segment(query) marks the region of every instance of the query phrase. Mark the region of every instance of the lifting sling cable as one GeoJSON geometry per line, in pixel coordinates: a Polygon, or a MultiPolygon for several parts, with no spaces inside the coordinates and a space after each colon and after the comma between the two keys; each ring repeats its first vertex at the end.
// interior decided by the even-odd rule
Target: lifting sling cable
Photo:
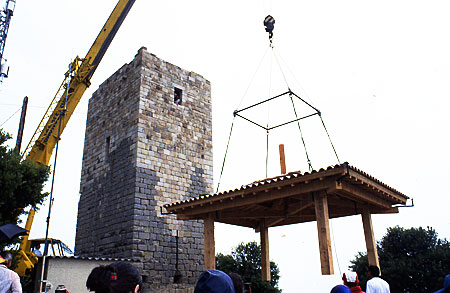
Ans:
{"type": "Polygon", "coordinates": [[[216,193],[218,193],[222,176],[224,169],[226,159],[230,143],[232,131],[233,130],[234,122],[236,116],[234,116],[232,120],[232,122],[229,135],[227,144],[224,156],[223,161],[219,178],[218,183],[216,190],[216,193]]]}
{"type": "MultiPolygon", "coordinates": [[[[227,155],[230,143],[232,131],[233,130],[234,122],[236,116],[234,113],[232,121],[228,140],[224,156],[220,174],[217,187],[216,190],[216,194],[219,190],[221,180],[223,173],[227,155]]],[[[239,109],[243,101],[246,96],[248,91],[262,64],[267,54],[268,50],[269,49],[266,49],[250,81],[236,109],[239,109]]]]}
{"type": "MultiPolygon", "coordinates": [[[[322,117],[321,112],[319,112],[319,116],[328,138],[338,162],[340,165],[340,160],[337,153],[335,148],[328,131],[326,127],[322,117]]],[[[312,170],[312,166],[310,161],[308,155],[306,147],[304,140],[303,135],[301,134],[303,143],[304,145],[310,171],[312,170]]],[[[278,63],[278,65],[288,87],[289,88],[287,81],[277,56],[274,51],[274,55],[278,63]]],[[[298,119],[294,104],[293,101],[292,96],[290,93],[290,98],[293,106],[296,118],[297,119],[298,119]]],[[[300,132],[301,133],[302,133],[301,128],[300,130],[300,125],[299,121],[297,122],[300,132]]]]}
{"type": "Polygon", "coordinates": [[[266,171],[265,173],[266,177],[265,175],[266,179],[268,176],[268,160],[269,144],[269,132],[267,129],[266,134],[266,171]]]}
{"type": "Polygon", "coordinates": [[[250,81],[237,107],[235,108],[238,109],[240,108],[243,101],[247,94],[248,90],[249,90],[251,85],[253,82],[254,78],[255,78],[257,73],[258,73],[261,66],[267,54],[269,48],[267,48],[264,53],[250,81]]]}
{"type": "MultiPolygon", "coordinates": [[[[266,153],[265,172],[265,176],[267,179],[268,175],[268,170],[269,150],[269,130],[266,130],[266,153]]],[[[272,76],[273,54],[272,53],[270,60],[269,78],[268,97],[271,97],[272,76]]],[[[267,106],[267,120],[266,129],[269,129],[270,113],[270,108],[268,103],[267,106]]],[[[269,46],[269,47],[273,48],[272,41],[269,46]]]]}
{"type": "MultiPolygon", "coordinates": [[[[69,68],[69,75],[67,80],[65,97],[64,102],[64,107],[60,111],[58,119],[58,128],[56,146],[54,159],[53,170],[50,195],[49,202],[48,214],[46,220],[46,225],[45,242],[43,258],[42,263],[43,261],[43,268],[45,265],[45,261],[48,254],[49,242],[48,238],[52,208],[54,200],[53,193],[54,195],[54,185],[56,170],[56,166],[59,147],[59,143],[61,135],[61,125],[66,116],[67,108],[67,104],[69,95],[70,83],[74,76],[70,74],[71,70],[72,63],[70,63],[69,68]]],[[[44,270],[42,270],[40,281],[40,292],[41,292],[44,279],[44,270]]]]}
{"type": "MultiPolygon", "coordinates": [[[[309,156],[304,138],[299,121],[297,121],[297,123],[301,138],[305,153],[307,160],[309,171],[313,170],[312,164],[310,159],[309,156]]],[[[287,87],[288,87],[289,92],[290,92],[290,88],[286,77],[280,63],[274,50],[272,50],[272,52],[277,62],[280,72],[281,72],[287,87]]],[[[292,96],[291,92],[289,96],[289,97],[291,101],[295,116],[296,119],[298,119],[297,111],[296,110],[292,96]]],[[[274,49],[273,45],[271,49],[274,49]]]]}
{"type": "Polygon", "coordinates": [[[305,90],[297,79],[293,72],[289,66],[289,64],[284,60],[282,55],[275,49],[275,52],[280,61],[281,61],[280,64],[283,64],[284,67],[286,67],[291,76],[294,80],[296,84],[296,85],[302,92],[304,96],[305,96],[309,103],[311,105],[315,108],[317,108],[309,97],[309,96],[305,90]]]}
{"type": "MultiPolygon", "coordinates": [[[[307,160],[309,171],[312,171],[313,169],[312,164],[310,160],[306,145],[301,128],[300,123],[301,122],[297,121],[298,128],[300,133],[301,139],[304,147],[305,153],[307,160]]],[[[298,117],[296,109],[293,101],[292,94],[289,94],[289,95],[292,105],[296,119],[298,119],[298,117]]]]}
{"type": "Polygon", "coordinates": [[[287,79],[283,71],[280,63],[276,54],[273,45],[272,48],[272,53],[275,58],[275,60],[276,60],[280,71],[283,77],[287,87],[290,92],[290,87],[288,83],[287,79]]]}
{"type": "Polygon", "coordinates": [[[21,107],[19,107],[12,115],[3,122],[0,126],[1,127],[7,122],[16,114],[23,108],[21,107]]]}
{"type": "MultiPolygon", "coordinates": [[[[322,117],[321,112],[319,112],[319,116],[321,120],[323,126],[327,135],[333,150],[339,164],[340,164],[340,160],[337,153],[335,148],[324,122],[322,117]]],[[[291,74],[297,82],[298,85],[299,83],[295,78],[295,76],[287,65],[286,62],[283,63],[286,64],[286,65],[291,74]]],[[[310,104],[314,104],[312,102],[306,94],[307,99],[309,100],[310,104]]],[[[278,53],[279,56],[281,60],[283,60],[282,56],[278,53]]],[[[277,55],[275,54],[277,61],[278,61],[277,55]]],[[[279,62],[280,69],[281,71],[281,66],[279,62]]],[[[301,90],[304,92],[305,92],[303,89],[301,90]]],[[[292,98],[291,96],[291,100],[292,102],[292,98]]],[[[295,108],[294,106],[294,110],[295,112],[295,108]]],[[[306,153],[306,149],[305,147],[305,151],[306,153]]],[[[284,77],[284,72],[283,75],[284,77]]],[[[300,124],[299,127],[300,129],[300,124]]],[[[287,81],[286,82],[287,84],[287,81]]],[[[300,87],[301,89],[301,86],[300,87]]],[[[303,138],[302,139],[303,141],[303,138]]]]}
{"type": "Polygon", "coordinates": [[[338,254],[337,248],[336,247],[336,243],[334,235],[334,231],[333,222],[334,219],[330,219],[330,227],[332,238],[333,245],[336,257],[339,273],[340,276],[342,276],[338,254]]]}
{"type": "Polygon", "coordinates": [[[322,118],[322,117],[321,113],[319,116],[321,120],[322,124],[329,139],[331,145],[336,157],[339,164],[341,164],[337,153],[335,148],[333,144],[330,136],[324,122],[322,118]]]}

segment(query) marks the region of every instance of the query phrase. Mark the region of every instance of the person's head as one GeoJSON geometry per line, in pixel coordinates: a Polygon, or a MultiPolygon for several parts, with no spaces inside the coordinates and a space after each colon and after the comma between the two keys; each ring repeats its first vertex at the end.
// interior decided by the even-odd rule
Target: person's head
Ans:
{"type": "Polygon", "coordinates": [[[368,274],[370,278],[375,277],[379,277],[380,275],[380,269],[376,266],[372,265],[368,267],[368,273],[370,274],[368,274]]]}
{"type": "Polygon", "coordinates": [[[232,279],[225,273],[221,271],[217,270],[207,270],[201,274],[198,280],[195,288],[193,293],[235,293],[234,286],[232,279]]]}
{"type": "Polygon", "coordinates": [[[359,285],[359,281],[358,276],[356,272],[346,272],[345,274],[344,272],[342,279],[345,285],[349,287],[355,287],[359,285]]]}
{"type": "Polygon", "coordinates": [[[232,280],[234,286],[235,292],[236,293],[243,293],[244,291],[244,283],[242,278],[239,274],[235,273],[230,273],[229,275],[232,280]]]}
{"type": "Polygon", "coordinates": [[[100,266],[93,269],[86,282],[86,287],[91,291],[98,293],[130,293],[139,292],[142,287],[142,279],[136,268],[127,262],[121,261],[105,266],[100,266]]]}
{"type": "Polygon", "coordinates": [[[446,275],[446,276],[444,280],[444,285],[443,283],[444,288],[440,290],[435,292],[436,293],[445,293],[450,292],[450,274],[446,275]]]}
{"type": "Polygon", "coordinates": [[[333,287],[331,291],[329,292],[332,293],[351,293],[351,291],[347,286],[343,285],[338,285],[334,287],[333,287]]]}
{"type": "Polygon", "coordinates": [[[10,268],[12,263],[13,257],[11,253],[12,252],[7,251],[3,251],[0,253],[0,257],[6,261],[2,264],[6,265],[6,267],[10,268]]]}
{"type": "Polygon", "coordinates": [[[56,289],[55,288],[55,293],[68,293],[67,288],[66,289],[65,285],[58,285],[56,289]]]}

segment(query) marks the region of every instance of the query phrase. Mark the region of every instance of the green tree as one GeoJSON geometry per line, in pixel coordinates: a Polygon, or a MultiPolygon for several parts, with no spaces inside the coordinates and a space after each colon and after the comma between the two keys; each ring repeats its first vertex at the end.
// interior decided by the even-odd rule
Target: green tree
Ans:
{"type": "Polygon", "coordinates": [[[19,222],[19,216],[25,213],[25,209],[29,207],[37,208],[37,206],[43,202],[48,193],[42,192],[44,185],[49,175],[49,167],[38,164],[29,160],[21,160],[20,156],[15,150],[11,149],[4,145],[11,136],[0,129],[0,225],[11,223],[15,224],[19,222]]]}
{"type": "Polygon", "coordinates": [[[270,282],[261,281],[261,248],[259,244],[255,242],[250,242],[245,244],[243,242],[233,249],[231,255],[225,255],[220,253],[216,255],[216,268],[227,273],[237,273],[242,277],[245,283],[251,283],[251,287],[252,293],[260,293],[282,292],[278,287],[278,283],[280,276],[278,266],[272,261],[270,262],[271,280],[270,282]]]}
{"type": "MultiPolygon", "coordinates": [[[[383,278],[390,284],[391,292],[433,292],[442,288],[444,276],[450,272],[450,243],[445,239],[439,239],[435,230],[429,227],[426,230],[421,227],[417,228],[405,229],[398,226],[387,229],[387,234],[377,244],[378,255],[383,278]]],[[[366,254],[359,252],[355,260],[352,260],[350,268],[357,272],[363,285],[363,291],[367,280],[367,272],[368,262],[366,254]]]]}

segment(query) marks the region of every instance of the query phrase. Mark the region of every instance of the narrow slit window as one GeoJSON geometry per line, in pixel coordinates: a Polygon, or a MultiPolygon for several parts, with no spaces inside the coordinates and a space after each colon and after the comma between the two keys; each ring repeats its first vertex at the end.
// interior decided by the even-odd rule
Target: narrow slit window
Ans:
{"type": "Polygon", "coordinates": [[[178,105],[181,105],[182,103],[182,89],[180,89],[175,87],[174,90],[174,103],[178,105]]]}
{"type": "Polygon", "coordinates": [[[106,136],[105,152],[105,156],[107,160],[109,157],[110,149],[110,145],[111,139],[109,135],[107,138],[106,136]]]}

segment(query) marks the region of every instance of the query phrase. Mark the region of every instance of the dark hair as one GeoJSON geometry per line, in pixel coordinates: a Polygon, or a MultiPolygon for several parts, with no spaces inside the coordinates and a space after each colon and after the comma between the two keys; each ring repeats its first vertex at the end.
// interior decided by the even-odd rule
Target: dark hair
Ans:
{"type": "Polygon", "coordinates": [[[138,284],[140,292],[142,288],[142,279],[136,268],[127,262],[121,261],[105,266],[100,266],[93,269],[86,282],[86,287],[91,291],[98,293],[126,293],[133,292],[138,284]]]}
{"type": "Polygon", "coordinates": [[[380,269],[376,266],[371,265],[371,266],[368,267],[368,271],[370,272],[373,277],[379,277],[380,275],[380,269]]]}
{"type": "Polygon", "coordinates": [[[234,287],[235,291],[235,293],[243,293],[244,291],[244,283],[242,278],[239,274],[235,273],[230,273],[229,275],[233,282],[234,287]]]}
{"type": "Polygon", "coordinates": [[[1,257],[7,261],[8,261],[8,262],[13,260],[13,258],[11,252],[7,251],[2,251],[0,254],[1,257]]]}
{"type": "Polygon", "coordinates": [[[359,286],[359,284],[354,282],[344,282],[345,285],[349,287],[354,287],[359,286]]]}

